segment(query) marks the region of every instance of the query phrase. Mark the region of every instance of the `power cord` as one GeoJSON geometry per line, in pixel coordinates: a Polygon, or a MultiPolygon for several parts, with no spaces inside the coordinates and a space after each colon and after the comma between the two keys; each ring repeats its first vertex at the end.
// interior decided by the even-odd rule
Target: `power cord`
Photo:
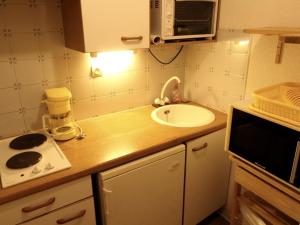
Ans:
{"type": "Polygon", "coordinates": [[[171,63],[178,57],[182,50],[184,46],[181,46],[181,47],[174,57],[168,62],[164,62],[161,60],[156,56],[154,54],[151,50],[149,47],[149,51],[153,58],[159,62],[160,63],[164,65],[167,65],[171,63]]]}

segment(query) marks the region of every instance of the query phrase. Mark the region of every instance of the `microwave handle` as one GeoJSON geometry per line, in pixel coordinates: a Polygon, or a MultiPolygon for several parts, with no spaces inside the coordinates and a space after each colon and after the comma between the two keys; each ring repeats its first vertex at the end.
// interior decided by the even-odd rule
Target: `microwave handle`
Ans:
{"type": "Polygon", "coordinates": [[[297,170],[299,162],[300,152],[300,141],[297,142],[297,143],[294,159],[292,168],[290,177],[289,182],[293,184],[294,184],[297,170]]]}

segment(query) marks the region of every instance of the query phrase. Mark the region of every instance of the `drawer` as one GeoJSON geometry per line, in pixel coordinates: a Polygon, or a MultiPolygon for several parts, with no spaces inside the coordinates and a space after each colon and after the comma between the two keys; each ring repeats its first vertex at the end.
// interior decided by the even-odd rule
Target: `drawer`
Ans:
{"type": "Polygon", "coordinates": [[[57,225],[61,224],[72,225],[96,225],[95,218],[95,212],[93,203],[93,199],[94,198],[90,197],[88,198],[80,201],[76,203],[62,208],[48,214],[29,221],[27,222],[22,223],[22,225],[57,225]]]}
{"type": "Polygon", "coordinates": [[[0,221],[4,222],[5,220],[5,225],[10,225],[20,223],[51,211],[62,207],[85,198],[92,196],[92,187],[91,178],[92,177],[88,176],[83,178],[43,191],[25,197],[2,205],[0,205],[0,221]]]}

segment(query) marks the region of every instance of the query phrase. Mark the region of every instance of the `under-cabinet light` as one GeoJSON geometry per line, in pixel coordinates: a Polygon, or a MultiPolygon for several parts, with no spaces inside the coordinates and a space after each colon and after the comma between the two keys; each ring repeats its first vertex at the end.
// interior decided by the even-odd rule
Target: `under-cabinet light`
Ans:
{"type": "Polygon", "coordinates": [[[132,62],[134,53],[132,50],[128,50],[124,51],[104,52],[90,54],[91,55],[91,66],[92,76],[95,77],[103,76],[108,75],[118,74],[118,73],[126,71],[132,62]]]}

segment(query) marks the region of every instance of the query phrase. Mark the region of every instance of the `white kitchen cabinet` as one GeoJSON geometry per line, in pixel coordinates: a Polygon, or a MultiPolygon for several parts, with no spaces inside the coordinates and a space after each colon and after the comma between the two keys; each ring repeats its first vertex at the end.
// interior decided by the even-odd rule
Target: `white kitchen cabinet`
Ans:
{"type": "Polygon", "coordinates": [[[143,48],[149,48],[149,31],[150,27],[149,22],[150,11],[149,0],[66,0],[62,0],[63,21],[65,36],[65,43],[67,47],[84,52],[91,52],[106,51],[130,49],[143,48]]]}
{"type": "Polygon", "coordinates": [[[100,192],[102,199],[103,221],[105,225],[182,225],[183,198],[184,178],[185,156],[185,145],[180,145],[152,155],[126,164],[99,174],[100,192]]]}
{"type": "MultiPolygon", "coordinates": [[[[10,202],[0,205],[0,224],[11,225],[19,224],[23,222],[31,220],[35,218],[41,218],[37,221],[43,221],[44,218],[49,222],[49,217],[44,217],[44,216],[50,214],[55,211],[59,211],[65,207],[71,205],[84,199],[91,198],[93,197],[91,177],[87,176],[52,188],[15,200],[15,201],[10,202]]],[[[95,221],[93,201],[88,207],[83,220],[95,221]],[[91,213],[91,208],[93,209],[91,213]]],[[[67,216],[71,216],[68,210],[65,215],[65,209],[63,214],[57,214],[60,216],[67,216]]],[[[57,224],[55,223],[41,222],[38,224],[57,224]]],[[[86,208],[82,208],[83,211],[86,208]]],[[[93,223],[88,224],[93,225],[93,223]]]]}
{"type": "Polygon", "coordinates": [[[194,225],[198,223],[215,211],[222,207],[225,204],[227,195],[228,188],[227,188],[229,179],[230,163],[227,154],[224,150],[225,129],[223,129],[191,141],[187,142],[186,176],[185,187],[184,216],[184,225],[194,225]]]}

